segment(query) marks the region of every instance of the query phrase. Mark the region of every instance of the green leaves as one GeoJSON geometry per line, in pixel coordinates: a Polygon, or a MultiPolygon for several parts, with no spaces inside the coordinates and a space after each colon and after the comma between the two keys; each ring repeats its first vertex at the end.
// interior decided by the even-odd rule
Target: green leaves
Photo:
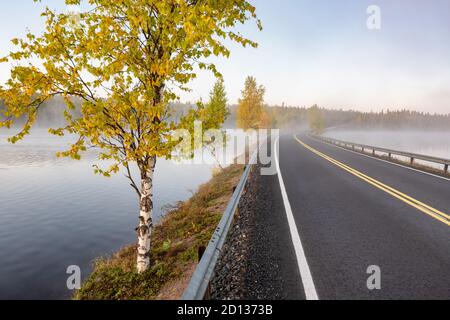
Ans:
{"type": "Polygon", "coordinates": [[[227,97],[223,80],[219,79],[215,84],[210,94],[210,100],[206,106],[207,118],[205,122],[211,122],[206,125],[209,127],[219,129],[226,120],[230,114],[230,112],[227,107],[227,97]]]}
{"type": "Polygon", "coordinates": [[[35,120],[42,103],[56,96],[63,96],[67,109],[65,127],[49,130],[59,136],[69,133],[78,135],[80,139],[67,150],[58,155],[78,159],[88,146],[94,146],[102,149],[101,159],[112,160],[114,164],[104,171],[96,170],[106,175],[117,172],[120,165],[136,162],[142,170],[147,170],[152,157],[169,157],[173,146],[168,137],[171,131],[180,128],[191,127],[195,120],[205,120],[204,129],[217,128],[226,118],[223,84],[215,88],[215,97],[208,106],[192,110],[176,122],[171,116],[170,103],[177,99],[177,89],[188,90],[190,81],[197,76],[195,66],[208,70],[220,78],[220,73],[214,64],[206,60],[213,55],[228,57],[231,53],[224,43],[227,39],[245,46],[257,44],[232,30],[238,25],[254,19],[259,27],[255,9],[248,1],[240,0],[221,1],[213,0],[192,1],[184,0],[65,0],[66,5],[87,4],[88,10],[78,14],[75,22],[69,13],[59,13],[46,8],[42,15],[46,21],[46,30],[40,35],[28,34],[24,39],[12,39],[17,48],[0,62],[13,62],[16,66],[12,69],[11,77],[4,87],[0,87],[0,99],[4,101],[7,108],[0,110],[0,126],[10,127],[18,118],[25,116],[27,122],[21,133],[11,138],[11,143],[20,140],[28,133],[35,120]],[[73,117],[73,109],[80,110],[81,116],[73,117]]]}

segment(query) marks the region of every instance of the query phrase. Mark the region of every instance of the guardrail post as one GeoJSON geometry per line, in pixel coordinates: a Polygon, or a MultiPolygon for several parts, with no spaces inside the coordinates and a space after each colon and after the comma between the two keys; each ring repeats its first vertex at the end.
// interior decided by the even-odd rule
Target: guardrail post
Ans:
{"type": "Polygon", "coordinates": [[[252,164],[256,162],[257,158],[257,152],[256,150],[251,158],[250,164],[247,165],[238,185],[235,190],[219,223],[205,251],[199,248],[199,258],[202,257],[182,297],[182,300],[209,300],[212,296],[211,280],[213,279],[218,260],[226,240],[239,205],[240,200],[245,190],[247,182],[253,167],[252,164]]]}
{"type": "Polygon", "coordinates": [[[325,141],[330,141],[331,143],[343,148],[368,154],[373,154],[371,155],[375,157],[384,155],[385,158],[387,154],[389,160],[391,161],[398,160],[394,157],[396,156],[404,157],[407,164],[408,159],[410,159],[409,165],[414,166],[418,159],[419,160],[439,164],[444,166],[443,169],[445,175],[450,175],[449,165],[450,167],[450,159],[446,158],[440,158],[426,155],[394,150],[367,145],[363,145],[346,141],[328,138],[323,137],[322,140],[325,141]]]}
{"type": "Polygon", "coordinates": [[[206,250],[206,247],[202,246],[201,245],[198,249],[198,263],[200,262],[206,250]]]}
{"type": "Polygon", "coordinates": [[[211,284],[208,284],[208,286],[204,297],[203,300],[207,301],[211,300],[211,284]]]}

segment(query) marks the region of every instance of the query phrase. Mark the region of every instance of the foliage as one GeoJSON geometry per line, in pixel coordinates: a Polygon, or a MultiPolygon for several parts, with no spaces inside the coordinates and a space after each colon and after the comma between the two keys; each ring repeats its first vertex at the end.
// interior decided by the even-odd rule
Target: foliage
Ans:
{"type": "Polygon", "coordinates": [[[222,79],[219,79],[215,84],[210,94],[210,99],[206,106],[207,111],[208,109],[208,114],[214,115],[215,121],[220,123],[224,123],[230,114],[230,112],[227,106],[227,95],[225,89],[224,83],[222,79]]]}
{"type": "MultiPolygon", "coordinates": [[[[245,0],[220,1],[212,0],[197,1],[183,0],[89,0],[87,10],[78,14],[76,24],[71,14],[55,12],[48,8],[41,14],[46,19],[46,28],[42,35],[27,34],[26,38],[11,40],[19,48],[0,61],[14,63],[10,78],[0,90],[0,100],[4,101],[6,108],[1,110],[0,126],[10,127],[20,118],[26,117],[22,132],[9,139],[13,143],[23,138],[35,122],[39,110],[54,96],[63,96],[66,105],[65,126],[50,130],[54,135],[74,134],[80,137],[69,149],[59,155],[78,159],[89,146],[100,147],[103,151],[100,155],[100,160],[114,160],[109,168],[95,170],[107,176],[118,171],[121,165],[127,167],[131,161],[137,163],[141,172],[151,170],[155,157],[170,157],[171,150],[177,142],[169,139],[170,132],[178,128],[193,130],[193,120],[202,120],[213,128],[221,126],[217,118],[208,113],[208,108],[200,104],[177,121],[171,120],[170,102],[177,99],[177,90],[188,90],[188,83],[196,77],[195,67],[212,71],[217,76],[221,76],[214,64],[207,61],[210,56],[229,56],[230,52],[224,43],[225,38],[244,46],[257,46],[254,42],[233,31],[235,26],[252,19],[261,27],[253,6],[245,0]],[[70,111],[74,109],[76,100],[81,101],[81,115],[75,117],[70,111]]],[[[87,1],[65,0],[67,5],[79,5],[87,1]]]]}
{"type": "MultiPolygon", "coordinates": [[[[380,112],[364,112],[352,110],[332,109],[319,108],[321,114],[326,128],[349,129],[397,130],[401,129],[416,130],[450,130],[450,114],[434,114],[422,112],[412,111],[404,109],[400,110],[383,110],[380,112]]],[[[274,128],[305,128],[309,126],[308,115],[309,108],[290,106],[272,106],[267,109],[273,124],[274,128]]]]}
{"type": "MultiPolygon", "coordinates": [[[[206,105],[206,109],[208,110],[208,114],[212,114],[215,118],[214,120],[224,124],[231,113],[227,105],[227,96],[224,84],[223,79],[218,79],[210,93],[209,101],[206,105]]],[[[220,157],[222,153],[221,151],[225,146],[227,140],[223,138],[227,136],[226,134],[225,130],[221,130],[220,135],[221,139],[216,139],[219,137],[215,136],[219,132],[217,131],[211,136],[203,140],[211,140],[209,141],[204,141],[204,145],[209,151],[216,162],[218,169],[223,169],[222,164],[218,156],[220,157]]]]}
{"type": "Polygon", "coordinates": [[[325,128],[325,124],[322,112],[318,107],[317,105],[313,105],[308,111],[308,115],[309,127],[312,132],[316,134],[322,134],[325,128]]]}
{"type": "Polygon", "coordinates": [[[57,13],[47,7],[42,14],[46,21],[45,31],[39,36],[30,33],[23,39],[11,40],[19,48],[0,61],[14,64],[10,78],[0,90],[0,100],[4,101],[6,108],[0,110],[3,115],[0,125],[8,128],[25,115],[23,130],[11,138],[10,142],[15,143],[29,133],[36,120],[40,108],[51,98],[63,96],[66,106],[65,118],[66,126],[50,129],[50,133],[60,136],[71,134],[78,136],[76,142],[58,155],[79,160],[89,146],[100,148],[99,160],[107,160],[111,165],[107,168],[95,167],[95,172],[108,176],[117,172],[124,166],[132,186],[138,195],[140,205],[137,254],[139,273],[149,270],[151,250],[150,236],[153,226],[153,179],[157,158],[170,158],[175,147],[180,144],[180,139],[172,139],[175,129],[194,134],[197,120],[201,121],[204,130],[221,128],[221,118],[211,114],[212,109],[200,103],[175,122],[171,115],[170,102],[177,100],[177,90],[189,90],[188,85],[196,76],[196,67],[212,71],[216,77],[221,77],[214,63],[208,62],[210,56],[229,56],[230,52],[225,44],[227,40],[245,46],[250,45],[256,47],[256,43],[233,31],[237,25],[253,20],[261,27],[253,6],[246,0],[219,1],[215,0],[64,0],[67,5],[87,4],[87,9],[75,16],[70,13],[57,13]],[[140,188],[131,174],[130,163],[136,164],[139,170],[141,183],[140,188]],[[71,111],[76,109],[75,100],[81,101],[81,115],[77,118],[71,111]]]}
{"type": "Polygon", "coordinates": [[[242,92],[242,96],[239,101],[237,112],[237,126],[240,128],[245,130],[262,128],[268,124],[268,118],[265,109],[264,101],[265,89],[263,86],[258,86],[255,77],[247,77],[244,90],[242,92]]]}
{"type": "Polygon", "coordinates": [[[153,236],[152,260],[156,262],[150,270],[142,274],[136,272],[135,246],[126,247],[109,259],[98,259],[95,263],[93,272],[75,295],[75,299],[86,300],[123,300],[160,299],[169,298],[176,299],[180,296],[172,296],[166,297],[162,291],[165,286],[175,283],[183,282],[185,278],[189,279],[192,273],[192,266],[196,266],[198,259],[198,247],[207,245],[222,216],[230,197],[242,174],[243,166],[239,165],[233,165],[220,172],[208,183],[200,187],[197,193],[189,200],[180,204],[166,215],[165,219],[155,229],[153,236]]]}

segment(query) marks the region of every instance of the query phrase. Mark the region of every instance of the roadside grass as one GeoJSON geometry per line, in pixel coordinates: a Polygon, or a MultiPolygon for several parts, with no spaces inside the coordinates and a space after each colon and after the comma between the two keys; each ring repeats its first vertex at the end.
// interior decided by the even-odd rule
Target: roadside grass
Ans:
{"type": "Polygon", "coordinates": [[[152,268],[144,274],[139,274],[135,271],[136,267],[136,245],[127,246],[109,258],[100,258],[95,261],[93,271],[88,278],[74,296],[75,300],[155,300],[176,299],[180,298],[192,275],[198,262],[198,248],[207,246],[219,222],[231,196],[241,177],[244,169],[244,165],[233,165],[215,174],[209,182],[201,186],[197,192],[187,201],[178,203],[155,228],[152,238],[152,268]]]}

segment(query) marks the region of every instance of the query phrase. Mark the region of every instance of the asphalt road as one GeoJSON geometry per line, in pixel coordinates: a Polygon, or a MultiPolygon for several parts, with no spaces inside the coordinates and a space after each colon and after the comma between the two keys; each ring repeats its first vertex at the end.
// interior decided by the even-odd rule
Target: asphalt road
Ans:
{"type": "MultiPolygon", "coordinates": [[[[436,219],[323,158],[303,146],[290,135],[280,137],[279,165],[284,185],[314,286],[319,299],[450,299],[450,226],[436,219]],[[381,271],[381,290],[368,290],[367,283],[369,266],[378,266],[381,271]]],[[[298,135],[299,139],[312,148],[405,194],[445,213],[450,213],[450,181],[438,178],[343,150],[315,140],[304,135],[298,135]]],[[[273,207],[278,209],[272,214],[276,216],[286,214],[275,178],[267,178],[268,187],[273,191],[273,207]]],[[[284,281],[295,283],[298,293],[290,292],[290,297],[305,297],[304,290],[297,273],[291,271],[283,275],[284,281]]],[[[285,243],[288,254],[293,255],[293,244],[285,243]]]]}

